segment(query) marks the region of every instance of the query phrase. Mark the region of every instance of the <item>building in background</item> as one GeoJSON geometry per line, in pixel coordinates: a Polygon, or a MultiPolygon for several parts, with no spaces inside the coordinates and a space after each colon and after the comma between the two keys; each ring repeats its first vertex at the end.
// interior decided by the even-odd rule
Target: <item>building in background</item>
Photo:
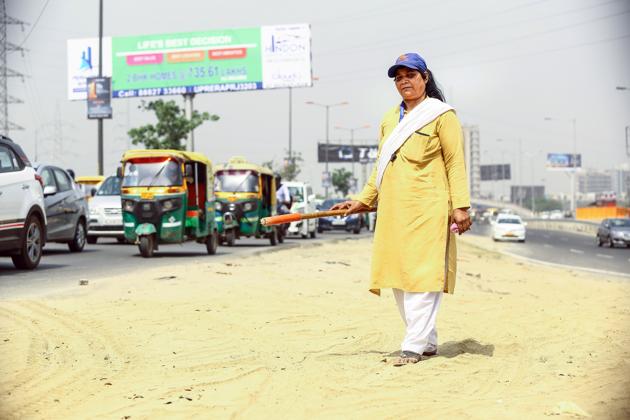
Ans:
{"type": "Polygon", "coordinates": [[[577,174],[578,181],[578,192],[583,195],[604,193],[613,190],[612,177],[610,173],[603,171],[588,169],[577,174]]]}
{"type": "Polygon", "coordinates": [[[480,197],[481,193],[481,149],[479,127],[475,125],[463,127],[464,145],[466,168],[469,180],[469,188],[470,196],[474,198],[480,197]]]}
{"type": "Polygon", "coordinates": [[[617,198],[619,201],[630,202],[630,164],[626,163],[619,166],[615,169],[606,172],[610,173],[612,185],[612,191],[615,191],[617,194],[617,198]]]}

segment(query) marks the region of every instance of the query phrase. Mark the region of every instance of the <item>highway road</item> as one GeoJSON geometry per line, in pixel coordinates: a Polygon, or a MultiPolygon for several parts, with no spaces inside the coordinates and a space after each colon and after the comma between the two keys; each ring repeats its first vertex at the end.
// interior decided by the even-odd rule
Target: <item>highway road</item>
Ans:
{"type": "MultiPolygon", "coordinates": [[[[590,269],[601,270],[630,275],[630,248],[616,248],[598,247],[593,237],[570,233],[531,229],[527,228],[527,238],[526,243],[500,242],[501,250],[521,256],[546,262],[590,269]]],[[[491,237],[491,226],[476,224],[470,232],[474,235],[491,237]]]]}
{"type": "Polygon", "coordinates": [[[66,244],[47,243],[40,264],[36,270],[30,271],[15,270],[9,257],[0,257],[0,296],[22,296],[40,293],[37,291],[49,292],[59,288],[77,285],[80,280],[125,274],[144,268],[166,267],[175,264],[192,264],[224,261],[235,256],[246,256],[304,245],[344,239],[355,239],[373,235],[364,229],[360,235],[343,232],[327,232],[320,234],[314,239],[302,239],[298,237],[288,237],[283,244],[272,247],[267,239],[241,238],[234,247],[220,246],[215,256],[207,255],[205,245],[189,242],[179,245],[169,245],[161,246],[152,259],[141,258],[137,246],[119,244],[113,239],[100,239],[96,245],[87,245],[82,253],[70,253],[66,244]]]}

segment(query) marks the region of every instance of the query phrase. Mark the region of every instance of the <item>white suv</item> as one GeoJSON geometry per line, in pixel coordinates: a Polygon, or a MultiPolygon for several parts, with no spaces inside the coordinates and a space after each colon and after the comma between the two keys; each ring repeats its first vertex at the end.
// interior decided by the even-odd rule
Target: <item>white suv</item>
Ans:
{"type": "Polygon", "coordinates": [[[42,181],[31,165],[21,148],[7,137],[0,135],[0,256],[11,256],[15,267],[22,269],[34,269],[39,264],[46,236],[46,221],[43,192],[42,181]]]}

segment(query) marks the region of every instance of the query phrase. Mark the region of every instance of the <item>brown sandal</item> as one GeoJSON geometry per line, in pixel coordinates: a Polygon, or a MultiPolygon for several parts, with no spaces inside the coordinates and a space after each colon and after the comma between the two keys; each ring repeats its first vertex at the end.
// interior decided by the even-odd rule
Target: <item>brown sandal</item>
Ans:
{"type": "Polygon", "coordinates": [[[421,359],[421,355],[417,353],[409,351],[402,351],[400,356],[393,362],[393,366],[397,367],[409,364],[413,364],[418,363],[421,359]]]}

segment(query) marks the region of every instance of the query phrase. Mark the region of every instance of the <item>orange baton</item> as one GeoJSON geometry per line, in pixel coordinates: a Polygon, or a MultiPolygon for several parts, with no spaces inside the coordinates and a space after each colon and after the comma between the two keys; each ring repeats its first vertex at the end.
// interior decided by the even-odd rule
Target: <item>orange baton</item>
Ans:
{"type": "MultiPolygon", "coordinates": [[[[268,226],[289,223],[302,220],[319,218],[323,217],[338,216],[344,216],[347,210],[330,210],[328,211],[322,211],[311,213],[294,213],[282,215],[278,215],[264,218],[261,219],[261,224],[264,226],[268,226]]],[[[369,211],[375,211],[374,209],[369,211]]]]}

